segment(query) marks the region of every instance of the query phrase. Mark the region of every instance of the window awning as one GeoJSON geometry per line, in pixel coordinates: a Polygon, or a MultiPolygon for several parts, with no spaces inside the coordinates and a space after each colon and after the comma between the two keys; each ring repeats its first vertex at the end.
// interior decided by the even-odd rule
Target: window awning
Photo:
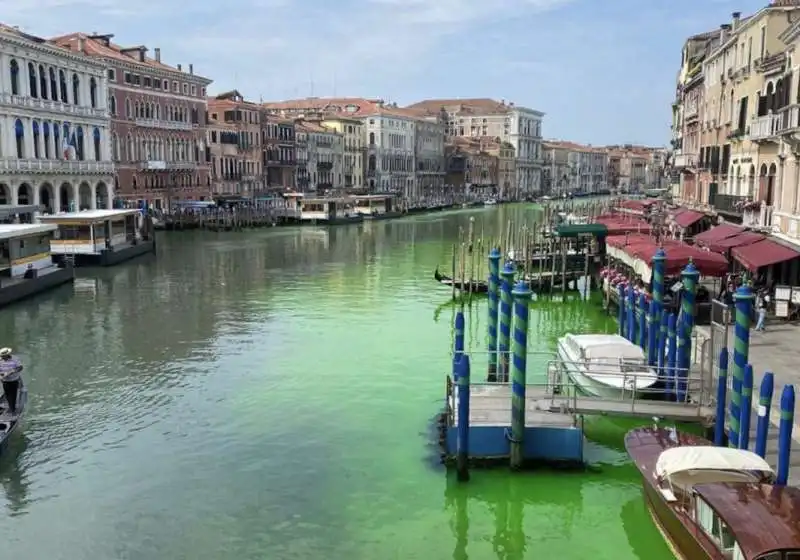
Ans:
{"type": "Polygon", "coordinates": [[[673,220],[675,224],[682,228],[688,228],[701,220],[705,217],[704,213],[688,209],[680,212],[673,216],[673,220]]]}
{"type": "Polygon", "coordinates": [[[751,245],[762,241],[766,239],[766,236],[752,231],[745,231],[740,234],[725,238],[709,244],[707,247],[712,251],[725,254],[727,251],[736,248],[751,245]]]}
{"type": "Polygon", "coordinates": [[[694,237],[695,244],[707,247],[714,243],[727,238],[732,237],[745,232],[745,228],[737,225],[724,223],[699,234],[694,237]]]}
{"type": "Polygon", "coordinates": [[[776,264],[788,261],[800,256],[800,252],[775,242],[769,239],[765,239],[753,244],[739,247],[732,249],[732,256],[750,271],[754,272],[759,268],[776,264]]]}

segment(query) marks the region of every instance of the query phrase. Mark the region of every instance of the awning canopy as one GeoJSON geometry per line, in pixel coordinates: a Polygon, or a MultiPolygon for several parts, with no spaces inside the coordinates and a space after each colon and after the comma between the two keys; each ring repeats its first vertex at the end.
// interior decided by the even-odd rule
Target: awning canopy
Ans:
{"type": "Polygon", "coordinates": [[[772,469],[764,459],[751,451],[727,447],[707,446],[681,446],[669,448],[663,451],[656,461],[655,473],[659,478],[668,477],[682,472],[695,470],[736,471],[752,471],[768,473],[773,473],[772,469]]]}
{"type": "Polygon", "coordinates": [[[673,216],[673,220],[675,224],[682,228],[686,228],[690,227],[706,217],[704,213],[688,209],[684,209],[673,216]]]}
{"type": "MultiPolygon", "coordinates": [[[[672,276],[678,275],[691,261],[703,276],[716,277],[723,276],[728,270],[728,262],[725,257],[720,254],[711,252],[673,240],[663,240],[662,245],[666,254],[665,269],[665,274],[672,276]]],[[[649,281],[651,274],[651,262],[659,247],[655,240],[647,235],[637,234],[610,236],[607,240],[609,256],[616,258],[624,262],[642,276],[644,281],[649,281]]]]}
{"type": "Polygon", "coordinates": [[[724,254],[729,250],[737,247],[741,247],[754,244],[767,238],[763,235],[755,232],[745,231],[740,234],[725,238],[709,244],[708,248],[712,251],[724,254]]]}
{"type": "Polygon", "coordinates": [[[726,238],[735,236],[746,231],[744,227],[731,224],[722,224],[695,236],[694,239],[695,244],[707,247],[712,243],[726,238]]]}
{"type": "Polygon", "coordinates": [[[754,272],[759,268],[776,264],[791,260],[800,256],[800,252],[775,242],[769,239],[765,239],[756,243],[744,246],[737,247],[732,250],[732,256],[750,271],[754,272]]]}

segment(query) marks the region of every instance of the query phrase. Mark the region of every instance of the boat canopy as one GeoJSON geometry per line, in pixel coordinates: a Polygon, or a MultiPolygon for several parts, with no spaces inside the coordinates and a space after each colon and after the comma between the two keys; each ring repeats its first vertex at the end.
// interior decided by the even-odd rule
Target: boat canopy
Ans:
{"type": "Polygon", "coordinates": [[[773,470],[763,458],[750,451],[725,447],[709,446],[682,446],[666,449],[660,454],[655,467],[655,474],[660,479],[669,479],[670,483],[688,489],[697,484],[723,482],[758,482],[775,475],[773,470]]]}
{"type": "Polygon", "coordinates": [[[576,347],[584,359],[595,360],[644,360],[644,355],[643,350],[620,335],[612,334],[590,334],[580,335],[568,334],[567,337],[570,341],[572,346],[576,347]]]}

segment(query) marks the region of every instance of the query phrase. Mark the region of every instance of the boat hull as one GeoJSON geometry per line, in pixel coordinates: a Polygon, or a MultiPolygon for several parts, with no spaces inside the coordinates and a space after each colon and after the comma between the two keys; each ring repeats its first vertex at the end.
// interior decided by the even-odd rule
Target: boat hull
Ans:
{"type": "MultiPolygon", "coordinates": [[[[569,378],[577,387],[583,393],[592,396],[608,399],[619,400],[623,398],[631,398],[631,391],[627,389],[622,389],[604,384],[587,375],[583,369],[577,366],[574,359],[570,357],[560,342],[558,345],[558,356],[563,370],[569,378]]],[[[635,393],[636,398],[644,398],[647,394],[647,389],[643,390],[637,390],[635,393]]]]}
{"type": "MultiPolygon", "coordinates": [[[[17,416],[11,417],[3,410],[0,414],[0,455],[3,455],[7,448],[10,440],[13,434],[20,429],[27,404],[28,391],[23,381],[19,390],[17,406],[19,410],[17,416]]],[[[6,404],[5,398],[2,394],[2,391],[0,388],[0,406],[5,410],[6,404]]]]}

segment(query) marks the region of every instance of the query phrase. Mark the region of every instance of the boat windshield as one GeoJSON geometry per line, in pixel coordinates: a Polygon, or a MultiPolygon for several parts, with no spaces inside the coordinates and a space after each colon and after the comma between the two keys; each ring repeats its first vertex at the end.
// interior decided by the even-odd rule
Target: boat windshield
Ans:
{"type": "Polygon", "coordinates": [[[697,496],[695,502],[695,519],[709,537],[711,537],[723,553],[735,560],[744,560],[745,558],[728,526],[703,499],[697,496]]]}

